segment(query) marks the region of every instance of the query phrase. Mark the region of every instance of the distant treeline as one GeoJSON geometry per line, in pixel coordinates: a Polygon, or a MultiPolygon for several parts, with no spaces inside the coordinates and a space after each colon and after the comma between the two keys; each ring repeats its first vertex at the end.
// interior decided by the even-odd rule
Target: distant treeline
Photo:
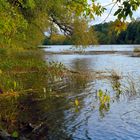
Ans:
{"type": "MultiPolygon", "coordinates": [[[[118,34],[115,30],[113,26],[113,22],[99,24],[92,27],[94,29],[93,31],[96,36],[96,37],[98,44],[140,44],[140,22],[138,21],[134,21],[132,22],[127,24],[127,29],[124,31],[122,31],[118,34]]],[[[46,45],[72,45],[74,44],[72,40],[73,39],[68,38],[63,35],[57,35],[59,34],[55,35],[54,35],[50,38],[46,37],[43,44],[46,45]]]]}
{"type": "Polygon", "coordinates": [[[99,24],[94,26],[94,30],[97,32],[97,36],[99,44],[140,44],[140,22],[138,21],[134,21],[132,22],[127,25],[127,29],[125,31],[121,31],[118,35],[117,32],[115,32],[113,25],[112,27],[113,22],[106,23],[102,24],[99,24]]]}
{"type": "Polygon", "coordinates": [[[58,34],[54,34],[52,35],[50,36],[52,37],[46,37],[46,38],[43,43],[43,45],[69,45],[73,44],[71,40],[72,39],[70,39],[67,37],[63,35],[58,34]]]}

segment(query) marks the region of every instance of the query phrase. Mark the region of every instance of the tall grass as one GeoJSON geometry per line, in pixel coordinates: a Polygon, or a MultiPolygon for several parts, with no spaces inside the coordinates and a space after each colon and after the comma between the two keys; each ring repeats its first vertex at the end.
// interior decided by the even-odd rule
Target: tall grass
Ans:
{"type": "Polygon", "coordinates": [[[140,53],[140,47],[135,47],[137,48],[134,48],[133,52],[136,53],[140,53]]]}
{"type": "MultiPolygon", "coordinates": [[[[64,66],[62,64],[54,63],[56,62],[48,63],[44,60],[44,53],[42,50],[36,49],[38,50],[34,50],[12,49],[2,49],[4,48],[0,49],[0,90],[2,90],[2,92],[17,91],[25,90],[28,86],[28,88],[32,88],[31,83],[37,78],[35,77],[40,77],[36,80],[41,80],[42,76],[46,78],[48,80],[53,80],[57,78],[55,77],[59,77],[63,75],[64,66]],[[30,81],[28,80],[29,78],[30,80],[30,81]]],[[[39,82],[38,85],[40,84],[39,82]]]]}

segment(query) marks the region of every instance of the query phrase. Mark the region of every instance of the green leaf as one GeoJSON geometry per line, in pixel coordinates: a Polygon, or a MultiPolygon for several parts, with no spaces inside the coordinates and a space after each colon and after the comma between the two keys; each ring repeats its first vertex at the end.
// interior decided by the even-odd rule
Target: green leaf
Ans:
{"type": "Polygon", "coordinates": [[[118,9],[114,14],[114,16],[118,15],[122,10],[123,9],[118,9]]]}
{"type": "Polygon", "coordinates": [[[17,82],[15,80],[13,84],[14,84],[14,90],[17,86],[17,82]]]}
{"type": "Polygon", "coordinates": [[[19,133],[16,131],[15,130],[12,134],[13,139],[14,138],[18,138],[19,137],[19,133]]]}

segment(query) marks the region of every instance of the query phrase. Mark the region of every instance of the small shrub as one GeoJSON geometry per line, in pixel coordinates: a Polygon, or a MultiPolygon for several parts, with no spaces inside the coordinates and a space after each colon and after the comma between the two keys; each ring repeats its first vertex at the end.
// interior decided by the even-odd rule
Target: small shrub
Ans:
{"type": "Polygon", "coordinates": [[[133,52],[137,52],[135,53],[139,52],[140,54],[140,47],[136,47],[138,48],[134,48],[133,52]]]}

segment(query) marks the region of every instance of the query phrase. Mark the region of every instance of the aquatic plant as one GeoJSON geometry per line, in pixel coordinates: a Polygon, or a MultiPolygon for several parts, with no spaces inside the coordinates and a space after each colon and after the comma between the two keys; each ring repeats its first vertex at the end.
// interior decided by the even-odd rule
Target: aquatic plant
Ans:
{"type": "Polygon", "coordinates": [[[100,103],[101,105],[105,105],[105,106],[109,104],[110,102],[110,97],[111,96],[107,95],[107,90],[105,93],[104,91],[100,89],[97,94],[97,95],[99,98],[100,103]]]}
{"type": "Polygon", "coordinates": [[[116,93],[116,97],[119,98],[121,93],[122,93],[121,84],[120,80],[122,76],[121,77],[121,73],[120,75],[117,71],[113,70],[111,72],[111,77],[110,81],[111,81],[112,88],[115,92],[116,93]]]}
{"type": "Polygon", "coordinates": [[[104,91],[100,89],[97,93],[97,96],[99,100],[99,111],[101,116],[104,117],[106,111],[107,112],[108,112],[110,108],[110,95],[107,94],[109,94],[106,90],[104,93],[104,91]]]}
{"type": "Polygon", "coordinates": [[[134,48],[133,52],[135,53],[139,52],[138,53],[140,52],[140,47],[135,47],[137,48],[134,48]]]}
{"type": "Polygon", "coordinates": [[[78,106],[79,106],[79,100],[77,99],[75,99],[75,105],[78,106]]]}

